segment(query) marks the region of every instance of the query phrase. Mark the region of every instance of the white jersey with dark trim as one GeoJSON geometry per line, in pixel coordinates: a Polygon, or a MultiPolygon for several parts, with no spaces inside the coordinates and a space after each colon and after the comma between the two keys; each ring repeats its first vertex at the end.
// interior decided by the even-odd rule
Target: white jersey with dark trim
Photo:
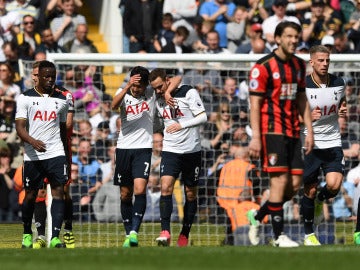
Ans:
{"type": "Polygon", "coordinates": [[[164,120],[164,126],[163,151],[166,151],[176,153],[189,153],[201,151],[199,126],[185,128],[173,134],[166,132],[166,128],[176,122],[180,124],[194,118],[201,113],[205,113],[205,108],[197,90],[188,85],[183,85],[177,89],[173,96],[176,105],[173,109],[168,105],[162,97],[157,100],[156,106],[161,118],[164,120]]]}
{"type": "MultiPolygon", "coordinates": [[[[151,87],[147,87],[143,95],[138,98],[132,96],[130,90],[126,93],[120,105],[121,128],[117,142],[117,148],[124,149],[129,149],[152,148],[153,132],[153,122],[155,110],[155,101],[156,97],[154,91],[151,87]]],[[[120,88],[115,95],[121,92],[123,88],[120,88]]]]}
{"type": "Polygon", "coordinates": [[[46,152],[38,152],[29,143],[24,143],[25,152],[24,156],[24,160],[28,161],[31,160],[43,160],[65,155],[63,143],[60,134],[60,122],[66,123],[67,114],[71,98],[70,99],[60,91],[53,91],[52,95],[41,94],[34,89],[30,89],[19,96],[17,100],[17,106],[15,120],[22,119],[27,120],[27,128],[30,136],[45,143],[46,147],[46,152]]]}
{"type": "MultiPolygon", "coordinates": [[[[312,123],[313,126],[315,149],[323,149],[335,147],[341,147],[341,138],[338,120],[338,111],[341,99],[345,96],[345,81],[341,78],[331,74],[329,74],[327,85],[319,85],[310,74],[306,78],[306,93],[309,103],[311,112],[316,108],[320,108],[322,114],[320,119],[312,123]]],[[[304,133],[306,136],[307,132],[305,127],[304,133]]]]}

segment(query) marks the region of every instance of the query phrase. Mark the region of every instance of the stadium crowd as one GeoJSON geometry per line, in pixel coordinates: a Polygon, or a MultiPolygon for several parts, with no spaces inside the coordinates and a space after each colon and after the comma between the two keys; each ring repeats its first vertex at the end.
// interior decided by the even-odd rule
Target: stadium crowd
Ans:
{"type": "MultiPolygon", "coordinates": [[[[258,0],[158,1],[152,0],[139,1],[121,0],[119,6],[123,19],[123,53],[161,53],[250,54],[269,53],[275,48],[274,31],[277,24],[287,19],[301,25],[303,30],[297,53],[308,53],[311,46],[321,44],[327,46],[333,54],[355,54],[360,52],[360,0],[274,0],[270,1],[258,0]]],[[[81,0],[18,0],[10,1],[0,0],[0,192],[0,222],[18,221],[20,212],[22,183],[20,174],[23,148],[15,130],[15,113],[17,96],[34,85],[30,75],[21,76],[19,60],[31,62],[45,60],[47,52],[58,53],[98,53],[97,49],[87,37],[88,29],[86,18],[79,13],[83,4],[81,0]]],[[[111,110],[112,95],[107,94],[101,67],[79,65],[74,67],[62,66],[57,83],[72,91],[75,101],[75,125],[72,139],[73,165],[71,169],[73,183],[71,187],[74,201],[74,220],[121,221],[118,190],[110,187],[114,166],[113,156],[115,144],[121,124],[118,112],[111,110]],[[109,211],[109,201],[116,204],[116,213],[109,211]]],[[[193,85],[199,92],[207,112],[208,122],[201,127],[203,163],[200,180],[198,221],[234,224],[234,220],[228,220],[216,197],[222,168],[231,161],[240,158],[248,159],[247,147],[252,135],[249,123],[248,74],[232,71],[170,69],[168,73],[182,76],[182,83],[193,85]]],[[[346,173],[342,190],[330,205],[325,219],[352,220],[356,214],[356,201],[359,195],[359,177],[346,178],[359,166],[360,78],[359,73],[346,70],[336,73],[345,79],[348,115],[339,121],[346,164],[346,173]]],[[[252,191],[243,193],[238,201],[251,201],[259,205],[266,199],[268,179],[259,169],[259,163],[252,161],[251,181],[241,188],[249,186],[252,191]]],[[[147,189],[148,199],[158,201],[159,172],[155,165],[151,172],[152,179],[147,189]]],[[[285,218],[291,222],[299,220],[299,200],[296,196],[289,204],[285,218]]],[[[147,213],[146,221],[158,221],[159,215],[152,202],[148,203],[154,216],[147,213]]],[[[174,220],[182,220],[182,210],[180,206],[174,220]]],[[[162,139],[155,137],[154,148],[162,139]]],[[[153,150],[153,161],[157,159],[158,153],[153,150]]],[[[173,204],[181,205],[181,196],[173,204]]]]}

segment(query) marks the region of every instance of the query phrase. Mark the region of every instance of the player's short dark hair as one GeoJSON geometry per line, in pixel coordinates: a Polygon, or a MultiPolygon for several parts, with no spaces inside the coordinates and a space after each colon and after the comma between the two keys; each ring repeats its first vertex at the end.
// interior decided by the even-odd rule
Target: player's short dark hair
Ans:
{"type": "Polygon", "coordinates": [[[131,77],[135,75],[139,74],[141,78],[140,80],[140,84],[145,84],[147,85],[149,81],[149,70],[144,67],[140,66],[136,66],[131,70],[130,74],[130,78],[131,77]]]}
{"type": "Polygon", "coordinates": [[[45,68],[51,68],[56,69],[54,63],[51,62],[46,60],[42,60],[41,62],[40,60],[39,67],[39,71],[45,68]]]}
{"type": "Polygon", "coordinates": [[[149,79],[150,83],[151,82],[155,80],[159,77],[163,80],[165,80],[167,76],[165,69],[159,68],[157,68],[153,70],[150,72],[149,79]]]}
{"type": "Polygon", "coordinates": [[[309,51],[310,55],[310,56],[314,54],[315,53],[325,53],[329,54],[331,53],[329,49],[326,46],[322,45],[314,45],[316,46],[312,46],[309,51]]]}
{"type": "Polygon", "coordinates": [[[283,33],[285,29],[289,27],[294,29],[295,30],[299,33],[301,33],[302,30],[300,25],[294,22],[288,21],[284,21],[280,23],[279,23],[276,28],[274,34],[275,37],[278,36],[280,37],[283,33]]]}

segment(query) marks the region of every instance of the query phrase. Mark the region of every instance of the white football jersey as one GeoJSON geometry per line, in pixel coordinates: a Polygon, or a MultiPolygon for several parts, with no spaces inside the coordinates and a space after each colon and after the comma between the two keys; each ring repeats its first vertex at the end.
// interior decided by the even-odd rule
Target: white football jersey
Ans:
{"type": "MultiPolygon", "coordinates": [[[[315,149],[324,149],[334,147],[341,147],[341,138],[338,120],[338,110],[341,100],[345,94],[345,83],[342,78],[329,74],[328,85],[318,85],[309,74],[306,78],[306,93],[310,108],[311,111],[318,107],[321,109],[322,115],[320,119],[312,123],[313,126],[315,149]]],[[[304,133],[306,136],[307,132],[305,127],[304,133]]]]}
{"type": "Polygon", "coordinates": [[[46,152],[38,152],[29,143],[24,143],[25,152],[24,156],[24,160],[28,161],[31,160],[43,160],[65,155],[64,149],[60,134],[60,122],[66,122],[66,119],[69,106],[71,106],[72,100],[69,95],[65,95],[59,91],[54,91],[51,96],[41,94],[34,89],[30,89],[19,96],[17,102],[16,114],[15,119],[26,119],[28,132],[30,136],[45,143],[46,145],[46,152]]]}
{"type": "Polygon", "coordinates": [[[159,98],[156,103],[156,106],[161,118],[164,120],[164,126],[163,151],[166,151],[176,153],[189,153],[196,152],[201,150],[200,139],[200,132],[198,126],[181,129],[181,130],[173,134],[165,132],[167,127],[176,122],[181,123],[193,118],[199,114],[205,112],[205,108],[197,90],[188,85],[182,85],[175,93],[173,97],[176,103],[175,108],[171,108],[165,101],[164,98],[159,98]]]}
{"type": "MultiPolygon", "coordinates": [[[[126,93],[120,105],[121,128],[117,142],[117,148],[126,149],[152,148],[153,132],[153,123],[155,108],[155,101],[156,97],[154,91],[151,87],[147,87],[143,96],[137,98],[131,95],[130,90],[126,93]]],[[[114,94],[116,95],[122,91],[122,87],[114,94]]]]}

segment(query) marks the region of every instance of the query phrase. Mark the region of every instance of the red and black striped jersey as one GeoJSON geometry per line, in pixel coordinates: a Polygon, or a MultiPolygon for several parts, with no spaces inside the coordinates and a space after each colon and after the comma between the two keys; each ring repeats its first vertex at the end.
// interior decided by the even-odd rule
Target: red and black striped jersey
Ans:
{"type": "Polygon", "coordinates": [[[294,55],[289,61],[283,61],[274,52],[257,61],[250,73],[249,84],[249,94],[264,97],[261,109],[261,133],[272,133],[283,134],[289,137],[298,138],[300,135],[299,114],[296,102],[297,93],[301,92],[305,92],[306,63],[302,59],[294,55]]]}

